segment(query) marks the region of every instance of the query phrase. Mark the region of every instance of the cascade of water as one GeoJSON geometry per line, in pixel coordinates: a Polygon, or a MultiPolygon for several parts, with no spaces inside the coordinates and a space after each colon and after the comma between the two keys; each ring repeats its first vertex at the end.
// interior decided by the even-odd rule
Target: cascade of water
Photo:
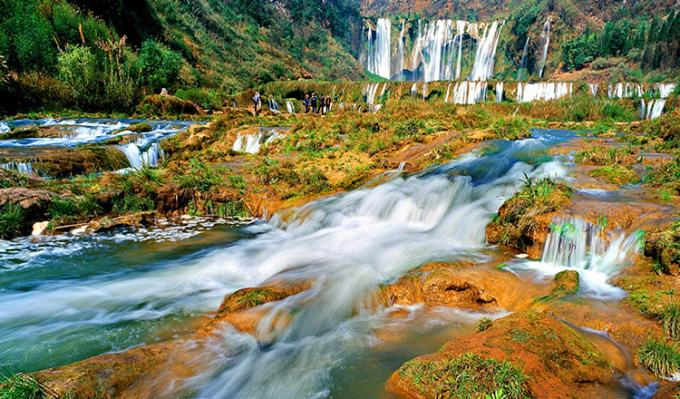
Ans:
{"type": "Polygon", "coordinates": [[[477,82],[471,81],[463,81],[461,82],[457,82],[453,91],[453,103],[461,105],[473,105],[487,100],[488,92],[488,86],[486,81],[481,81],[477,82]]]}
{"type": "Polygon", "coordinates": [[[456,64],[456,70],[455,79],[460,81],[461,77],[462,69],[463,46],[463,42],[466,26],[466,22],[458,20],[456,23],[456,27],[457,33],[454,42],[457,40],[458,46],[458,54],[456,64]]]}
{"type": "MultiPolygon", "coordinates": [[[[504,200],[516,190],[525,172],[532,176],[549,174],[550,167],[546,164],[537,167],[515,162],[501,162],[497,159],[474,158],[440,167],[436,172],[414,177],[397,177],[382,185],[321,200],[306,206],[284,219],[275,216],[272,220],[272,228],[252,242],[221,250],[222,258],[243,262],[241,268],[279,272],[276,278],[313,280],[313,287],[299,294],[264,307],[264,316],[255,328],[262,340],[225,328],[223,337],[195,358],[211,368],[203,374],[189,380],[186,387],[202,398],[317,398],[330,396],[330,373],[346,360],[365,350],[374,339],[371,334],[380,326],[380,316],[365,307],[366,300],[383,284],[400,276],[406,271],[431,259],[458,259],[485,247],[485,227],[504,200]],[[494,178],[482,181],[475,177],[481,170],[495,169],[502,164],[494,178]],[[247,257],[242,255],[244,245],[248,247],[247,257]]],[[[529,142],[506,145],[501,157],[510,161],[512,152],[525,149],[529,142]]]]}
{"type": "Polygon", "coordinates": [[[385,95],[386,91],[388,87],[388,83],[384,83],[382,88],[380,92],[379,101],[381,101],[385,95]]]}
{"type": "Polygon", "coordinates": [[[452,80],[452,70],[450,62],[452,58],[453,47],[449,45],[453,40],[452,34],[453,32],[453,20],[437,20],[426,25],[423,52],[423,63],[424,81],[428,82],[440,80],[452,80]]]}
{"type": "Polygon", "coordinates": [[[268,100],[268,106],[271,111],[277,113],[277,114],[281,112],[279,108],[278,104],[274,98],[268,100]]]}
{"type": "Polygon", "coordinates": [[[129,162],[131,167],[135,169],[140,169],[143,165],[140,148],[134,143],[130,143],[130,144],[115,146],[125,154],[129,162]]]}
{"type": "Polygon", "coordinates": [[[413,83],[412,87],[411,88],[411,97],[416,97],[417,95],[417,83],[413,83]]]}
{"type": "Polygon", "coordinates": [[[630,98],[636,96],[641,97],[643,94],[643,89],[642,85],[638,84],[625,83],[619,83],[615,84],[610,84],[608,91],[608,97],[613,99],[616,98],[630,98]]]}
{"type": "Polygon", "coordinates": [[[404,81],[404,76],[403,71],[405,67],[404,63],[405,51],[405,20],[402,20],[402,26],[400,32],[398,46],[398,61],[397,65],[398,77],[398,81],[404,81]]]}
{"type": "Polygon", "coordinates": [[[487,25],[485,26],[483,35],[479,41],[472,71],[469,77],[469,80],[478,81],[486,80],[494,76],[495,56],[501,31],[504,24],[497,21],[494,21],[491,26],[487,25]]]}
{"type": "Polygon", "coordinates": [[[642,120],[646,119],[647,112],[646,111],[646,107],[645,100],[643,99],[641,99],[640,110],[640,119],[642,120]]]}
{"type": "Polygon", "coordinates": [[[418,20],[418,28],[417,37],[413,47],[410,64],[410,68],[413,74],[411,79],[416,81],[419,79],[418,72],[419,66],[421,62],[422,57],[423,43],[422,28],[422,24],[421,20],[418,20]]]}
{"type": "Polygon", "coordinates": [[[451,87],[452,84],[450,82],[447,87],[447,89],[444,102],[447,103],[449,102],[450,91],[451,87]]]}
{"type": "Polygon", "coordinates": [[[658,85],[658,89],[660,97],[661,98],[665,98],[669,97],[671,93],[675,90],[677,84],[673,83],[659,83],[658,85]]]}
{"type": "Polygon", "coordinates": [[[380,84],[381,83],[377,83],[373,84],[368,84],[364,85],[362,89],[362,93],[366,100],[367,105],[368,104],[375,104],[375,100],[380,84]]]}
{"type": "Polygon", "coordinates": [[[292,101],[288,101],[286,102],[287,112],[290,114],[295,114],[295,109],[294,105],[292,101]]]}
{"type": "Polygon", "coordinates": [[[428,89],[428,85],[427,81],[423,83],[422,92],[423,100],[426,100],[428,89]]]}
{"type": "Polygon", "coordinates": [[[165,154],[159,143],[152,143],[146,151],[141,154],[141,159],[143,164],[151,167],[156,167],[159,165],[159,161],[165,157],[165,154]]]}
{"type": "Polygon", "coordinates": [[[9,132],[11,130],[9,126],[5,123],[4,122],[0,122],[0,134],[9,132]]]}
{"type": "Polygon", "coordinates": [[[665,106],[666,99],[654,99],[649,102],[647,106],[646,119],[655,119],[661,116],[663,113],[665,106]]]}
{"type": "Polygon", "coordinates": [[[369,25],[369,36],[368,63],[367,68],[370,72],[387,79],[391,78],[391,21],[386,18],[379,18],[377,24],[375,34],[375,40],[373,40],[373,34],[369,25]]]}
{"type": "Polygon", "coordinates": [[[259,151],[262,145],[267,145],[273,142],[275,139],[283,137],[283,135],[278,133],[277,129],[260,128],[257,133],[244,135],[239,132],[232,148],[236,152],[243,152],[251,154],[257,154],[259,151]]]}
{"type": "Polygon", "coordinates": [[[528,51],[530,39],[529,35],[527,37],[520,62],[520,66],[517,77],[517,82],[522,81],[528,77],[527,63],[528,61],[528,51]]]}
{"type": "Polygon", "coordinates": [[[599,84],[595,83],[596,84],[588,84],[590,94],[594,97],[598,95],[597,94],[599,89],[599,84]]]}
{"type": "Polygon", "coordinates": [[[547,101],[554,100],[569,96],[573,93],[573,83],[563,82],[541,82],[539,83],[518,83],[517,96],[517,102],[522,103],[544,100],[547,101]]]}
{"type": "Polygon", "coordinates": [[[495,90],[496,98],[496,102],[501,102],[503,101],[504,89],[504,83],[502,82],[497,82],[496,85],[496,92],[495,90]]]}
{"type": "Polygon", "coordinates": [[[14,171],[20,173],[20,174],[33,175],[34,171],[31,162],[10,162],[6,163],[0,164],[0,168],[7,170],[14,171]]]}
{"type": "Polygon", "coordinates": [[[541,263],[557,269],[567,268],[577,270],[582,273],[581,280],[585,286],[584,290],[596,295],[604,295],[620,293],[619,289],[607,285],[606,281],[615,274],[620,268],[628,263],[634,254],[640,252],[643,246],[642,233],[638,232],[628,236],[623,233],[613,234],[606,234],[600,225],[587,222],[579,218],[568,217],[556,219],[552,225],[552,229],[547,238],[542,257],[541,263]]]}
{"type": "Polygon", "coordinates": [[[550,32],[552,16],[549,15],[543,27],[543,29],[540,35],[540,39],[543,44],[542,55],[539,72],[539,77],[543,77],[544,72],[547,59],[548,51],[550,40],[550,32]]]}

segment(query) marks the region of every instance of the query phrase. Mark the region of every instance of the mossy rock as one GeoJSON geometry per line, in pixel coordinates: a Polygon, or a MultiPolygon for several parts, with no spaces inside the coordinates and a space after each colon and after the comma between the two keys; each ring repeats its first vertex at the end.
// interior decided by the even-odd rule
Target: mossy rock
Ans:
{"type": "Polygon", "coordinates": [[[641,180],[639,175],[634,171],[632,167],[627,167],[619,165],[611,165],[609,166],[603,166],[589,172],[589,175],[602,178],[608,182],[620,186],[622,185],[639,183],[641,180]]]}

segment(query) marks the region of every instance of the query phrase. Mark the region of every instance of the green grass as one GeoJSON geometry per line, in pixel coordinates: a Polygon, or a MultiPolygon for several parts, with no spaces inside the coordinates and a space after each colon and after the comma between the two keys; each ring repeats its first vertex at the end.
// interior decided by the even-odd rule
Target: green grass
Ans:
{"type": "Polygon", "coordinates": [[[525,383],[527,377],[511,364],[493,359],[486,359],[476,354],[467,353],[453,357],[445,357],[440,360],[432,361],[417,359],[412,360],[404,364],[399,371],[400,376],[408,380],[415,389],[422,395],[426,397],[447,398],[478,398],[487,395],[496,395],[501,389],[505,398],[514,399],[526,398],[527,394],[525,383]]]}
{"type": "Polygon", "coordinates": [[[41,384],[32,376],[22,373],[10,374],[3,371],[0,375],[0,399],[39,399],[57,397],[53,394],[41,384]]]}
{"type": "Polygon", "coordinates": [[[672,339],[676,341],[680,339],[680,305],[676,302],[671,302],[663,308],[661,312],[662,326],[666,334],[672,339]]]}
{"type": "Polygon", "coordinates": [[[668,377],[680,371],[680,354],[677,350],[677,346],[655,338],[650,337],[639,350],[637,357],[639,363],[658,376],[663,377],[668,377]]]}
{"type": "Polygon", "coordinates": [[[25,227],[26,212],[21,206],[9,202],[0,208],[0,239],[8,239],[21,234],[22,231],[25,227]]]}
{"type": "Polygon", "coordinates": [[[477,331],[484,331],[490,328],[493,324],[493,320],[489,318],[482,318],[476,323],[477,331]]]}

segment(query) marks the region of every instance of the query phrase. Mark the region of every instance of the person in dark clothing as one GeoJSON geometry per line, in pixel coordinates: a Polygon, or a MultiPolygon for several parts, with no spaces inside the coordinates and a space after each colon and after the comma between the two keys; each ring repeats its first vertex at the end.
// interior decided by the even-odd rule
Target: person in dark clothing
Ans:
{"type": "Polygon", "coordinates": [[[305,113],[309,113],[310,103],[310,99],[308,94],[306,94],[304,99],[303,104],[305,108],[305,113]]]}
{"type": "Polygon", "coordinates": [[[256,92],[252,100],[254,102],[255,114],[258,115],[261,109],[261,96],[259,92],[256,92]]]}
{"type": "Polygon", "coordinates": [[[312,109],[312,113],[316,113],[317,112],[318,98],[314,92],[310,100],[312,109]]]}

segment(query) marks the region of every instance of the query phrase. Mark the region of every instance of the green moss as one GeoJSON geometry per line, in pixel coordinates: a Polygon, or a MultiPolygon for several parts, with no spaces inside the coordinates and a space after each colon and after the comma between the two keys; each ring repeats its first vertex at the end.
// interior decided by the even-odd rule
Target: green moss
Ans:
{"type": "Polygon", "coordinates": [[[608,166],[603,166],[594,170],[589,173],[591,176],[603,178],[610,183],[618,185],[633,184],[640,182],[640,177],[632,168],[619,165],[610,165],[608,166]]]}
{"type": "Polygon", "coordinates": [[[433,361],[421,359],[415,359],[408,362],[400,368],[399,373],[405,379],[422,395],[427,397],[448,398],[476,398],[494,394],[500,390],[504,392],[506,398],[517,399],[527,397],[525,382],[527,377],[509,363],[491,359],[487,359],[475,354],[467,353],[454,357],[445,356],[440,360],[433,361]]]}

